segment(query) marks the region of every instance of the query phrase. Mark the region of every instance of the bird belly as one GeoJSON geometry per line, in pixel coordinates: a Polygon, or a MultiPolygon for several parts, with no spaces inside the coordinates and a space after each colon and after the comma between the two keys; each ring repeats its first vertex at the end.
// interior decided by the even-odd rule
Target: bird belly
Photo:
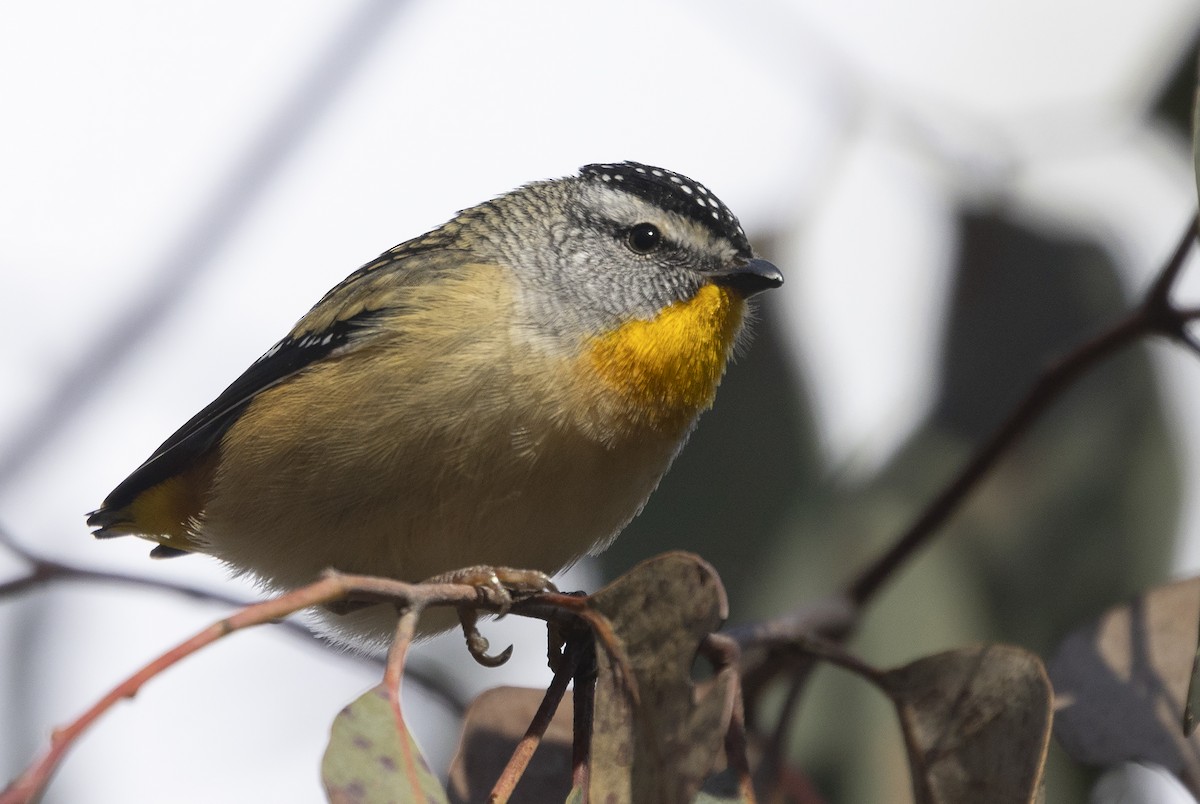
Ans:
{"type": "MultiPolygon", "coordinates": [[[[563,415],[573,372],[566,366],[536,368],[525,360],[456,360],[397,373],[389,382],[354,388],[352,378],[361,374],[345,361],[334,362],[266,393],[276,396],[250,408],[226,436],[234,449],[225,448],[196,538],[202,549],[273,588],[290,588],[313,581],[326,568],[417,581],[458,568],[483,564],[556,572],[615,536],[642,507],[680,447],[686,430],[632,429],[596,421],[612,414],[594,405],[585,420],[563,415]],[[370,408],[374,416],[345,419],[347,404],[370,408]],[[319,371],[344,372],[344,377],[319,377],[319,371]],[[454,367],[470,365],[471,373],[459,373],[454,367]]],[[[395,620],[391,611],[334,618],[333,627],[359,637],[386,638],[395,620]]]]}

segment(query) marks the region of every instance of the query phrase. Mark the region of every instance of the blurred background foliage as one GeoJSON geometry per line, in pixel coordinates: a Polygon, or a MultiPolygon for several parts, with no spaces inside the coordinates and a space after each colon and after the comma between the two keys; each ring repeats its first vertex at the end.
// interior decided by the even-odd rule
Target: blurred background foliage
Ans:
{"type": "MultiPolygon", "coordinates": [[[[789,284],[761,298],[754,340],[730,369],[717,400],[642,515],[596,563],[608,578],[665,549],[690,549],[714,563],[729,592],[734,623],[769,617],[836,590],[902,530],[1024,393],[1041,367],[1122,315],[1148,239],[1163,259],[1187,210],[1165,191],[1124,211],[1167,223],[1111,232],[1112,214],[1054,206],[1021,182],[1063,167],[1122,176],[1136,150],[1140,175],[1174,169],[1188,135],[1197,43],[1178,48],[1182,4],[1158,3],[1153,24],[1138,28],[1119,3],[897,4],[714,3],[488,4],[363,0],[356,4],[245,4],[233,12],[205,3],[47,4],[0,27],[0,102],[9,114],[1,170],[0,292],[13,333],[0,357],[13,381],[0,397],[0,523],[46,554],[247,596],[259,592],[205,559],[149,564],[142,544],[91,543],[81,516],[166,434],[275,340],[317,296],[362,260],[490,193],[595,160],[634,158],[693,173],[736,208],[758,250],[781,266],[789,284]],[[946,301],[941,327],[930,411],[897,448],[852,431],[870,457],[861,463],[835,440],[812,333],[795,324],[813,284],[863,253],[852,239],[911,247],[896,228],[926,226],[913,241],[936,239],[942,202],[952,207],[946,236],[954,252],[946,288],[932,287],[938,245],[897,253],[891,277],[946,301]],[[79,357],[114,332],[127,336],[121,352],[78,371],[79,357]],[[796,245],[819,229],[831,241],[825,251],[796,245]],[[852,222],[815,219],[836,204],[852,222]],[[1175,70],[1149,98],[1143,81],[1175,70]],[[1083,61],[1082,70],[1052,70],[1053,59],[1083,61]]],[[[1171,418],[1161,355],[1139,345],[1097,368],[1059,401],[870,609],[852,649],[879,667],[980,640],[1012,641],[1047,656],[1065,633],[1113,602],[1168,577],[1195,476],[1178,416],[1171,418]]],[[[377,668],[267,631],[226,643],[171,672],[100,726],[63,768],[48,801],[189,800],[317,800],[316,767],[335,711],[378,680],[377,668]]],[[[138,664],[217,616],[215,610],[169,595],[74,586],[4,602],[0,634],[9,649],[0,665],[0,768],[13,775],[58,724],[138,664]]],[[[833,803],[908,801],[908,775],[893,715],[880,694],[839,672],[821,668],[802,702],[791,754],[833,803]]],[[[412,661],[465,697],[485,685],[542,683],[541,635],[533,629],[501,672],[469,667],[457,636],[420,645],[412,661]]],[[[444,767],[457,735],[456,711],[425,701],[410,683],[412,718],[427,754],[444,767]]],[[[850,329],[887,356],[912,297],[886,318],[870,305],[890,288],[864,287],[850,329]]],[[[1088,776],[1051,749],[1050,801],[1085,801],[1088,776]]],[[[1063,198],[1093,185],[1056,176],[1044,181],[1063,198]]],[[[508,621],[484,629],[500,646],[508,621]]],[[[854,348],[826,351],[853,363],[854,348]]]]}
{"type": "MultiPolygon", "coordinates": [[[[1106,244],[1046,233],[1023,223],[1001,205],[960,209],[953,285],[942,343],[938,397],[929,418],[874,476],[846,483],[835,466],[823,466],[805,390],[780,345],[773,297],[766,297],[752,346],[730,370],[716,403],[641,516],[601,559],[608,575],[666,549],[694,549],[713,563],[728,587],[734,622],[770,617],[837,589],[899,534],[1020,400],[1045,366],[1120,318],[1130,308],[1106,244]]],[[[1113,603],[1167,578],[1175,544],[1181,488],[1180,456],[1167,422],[1155,370],[1143,345],[1137,345],[1097,367],[1068,392],[1008,455],[925,552],[903,569],[873,605],[852,647],[877,666],[897,665],[951,647],[988,640],[1017,643],[1048,657],[1064,634],[1113,603]]],[[[792,756],[833,802],[901,801],[910,795],[902,744],[889,703],[865,683],[823,667],[802,701],[792,756]]],[[[1152,113],[1189,137],[1197,53],[1194,45],[1155,104],[1152,113]]],[[[1047,784],[1055,801],[1083,801],[1091,777],[1052,745],[1047,784]]],[[[890,336],[865,319],[860,325],[880,340],[890,336]]]]}

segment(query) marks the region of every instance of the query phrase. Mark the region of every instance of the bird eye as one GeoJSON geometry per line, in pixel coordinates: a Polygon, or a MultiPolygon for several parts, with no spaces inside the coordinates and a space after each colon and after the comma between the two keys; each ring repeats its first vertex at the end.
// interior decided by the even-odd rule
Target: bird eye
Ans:
{"type": "Polygon", "coordinates": [[[632,227],[627,233],[626,242],[630,249],[639,254],[648,254],[658,249],[662,242],[663,238],[661,231],[655,225],[648,223],[641,223],[632,227]]]}

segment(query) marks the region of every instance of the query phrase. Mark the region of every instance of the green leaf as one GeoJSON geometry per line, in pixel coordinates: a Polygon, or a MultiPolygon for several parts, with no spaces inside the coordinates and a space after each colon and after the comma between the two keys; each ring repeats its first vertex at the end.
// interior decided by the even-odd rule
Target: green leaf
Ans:
{"type": "Polygon", "coordinates": [[[330,739],[322,764],[322,780],[329,800],[335,804],[391,804],[395,802],[425,802],[433,804],[448,804],[447,794],[428,766],[405,724],[397,696],[381,684],[361,696],[339,713],[332,726],[330,739]]]}

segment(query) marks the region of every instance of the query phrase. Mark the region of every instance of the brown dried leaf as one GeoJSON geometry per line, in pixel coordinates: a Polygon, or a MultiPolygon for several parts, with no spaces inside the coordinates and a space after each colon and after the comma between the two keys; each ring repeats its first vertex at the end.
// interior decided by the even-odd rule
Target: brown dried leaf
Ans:
{"type": "Polygon", "coordinates": [[[322,762],[322,780],[329,800],[335,804],[385,804],[389,802],[426,802],[436,804],[448,802],[445,792],[425,761],[406,726],[397,700],[383,684],[364,694],[340,712],[333,723],[330,740],[322,762]]]}
{"type": "MultiPolygon", "coordinates": [[[[449,785],[452,802],[485,801],[533,718],[545,695],[543,690],[514,687],[499,687],[484,692],[473,701],[466,712],[458,749],[450,767],[449,785]]],[[[571,789],[573,703],[569,697],[562,701],[533,758],[514,790],[511,802],[541,802],[564,801],[571,789]]]]}
{"type": "Polygon", "coordinates": [[[1109,610],[1094,622],[1069,634],[1048,666],[1055,690],[1057,707],[1055,736],[1073,758],[1086,764],[1105,766],[1128,760],[1153,762],[1177,774],[1194,795],[1200,794],[1200,740],[1185,738],[1180,727],[1200,623],[1200,579],[1191,579],[1155,587],[1129,603],[1109,610]]]}
{"type": "Polygon", "coordinates": [[[700,642],[722,624],[728,613],[726,594],[713,568],[697,556],[677,551],[649,559],[589,598],[589,607],[609,619],[637,694],[623,684],[619,666],[615,668],[601,640],[597,645],[599,675],[596,692],[589,784],[589,800],[611,802],[688,802],[695,796],[721,748],[731,715],[736,681],[732,669],[721,672],[704,695],[697,695],[691,672],[700,642]]]}
{"type": "Polygon", "coordinates": [[[912,768],[914,795],[918,804],[946,804],[969,801],[978,804],[1033,802],[1040,800],[1043,772],[1051,725],[1051,688],[1040,660],[1031,652],[1012,646],[985,644],[929,656],[883,674],[882,683],[896,705],[912,768]]]}

